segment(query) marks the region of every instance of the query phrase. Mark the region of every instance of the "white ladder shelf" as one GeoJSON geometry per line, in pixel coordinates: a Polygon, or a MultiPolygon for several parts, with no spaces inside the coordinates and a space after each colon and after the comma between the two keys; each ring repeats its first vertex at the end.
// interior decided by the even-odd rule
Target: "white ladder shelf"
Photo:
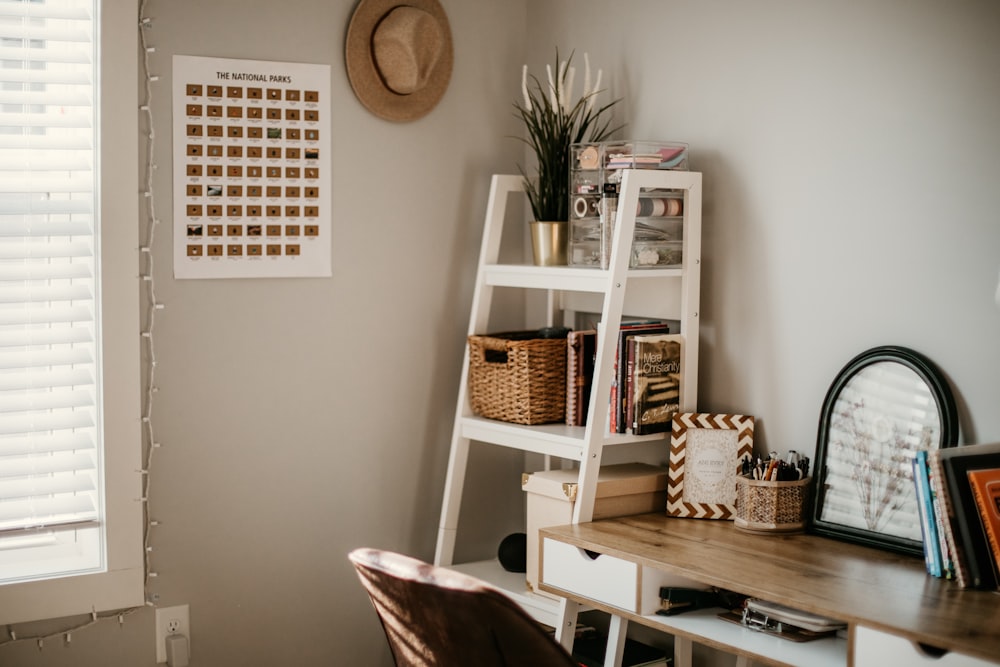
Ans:
{"type": "Polygon", "coordinates": [[[604,447],[641,442],[663,443],[664,434],[642,436],[609,433],[607,404],[610,393],[617,342],[617,333],[623,314],[679,320],[684,338],[685,398],[684,411],[694,411],[697,393],[701,220],[701,174],[694,171],[638,170],[623,171],[610,263],[607,269],[567,266],[552,267],[498,263],[507,204],[511,194],[524,191],[521,175],[493,175],[491,184],[468,330],[469,335],[487,333],[494,291],[498,287],[547,291],[550,302],[565,312],[600,312],[595,368],[586,427],[557,424],[526,426],[482,418],[471,413],[468,397],[469,350],[466,345],[455,415],[434,564],[460,569],[502,588],[540,622],[562,629],[576,623],[576,605],[528,592],[523,574],[506,573],[495,560],[462,564],[452,563],[471,440],[569,460],[579,466],[577,498],[572,517],[573,523],[591,521],[597,482],[604,447]],[[674,268],[628,269],[640,194],[652,190],[684,191],[682,265],[674,268]]]}

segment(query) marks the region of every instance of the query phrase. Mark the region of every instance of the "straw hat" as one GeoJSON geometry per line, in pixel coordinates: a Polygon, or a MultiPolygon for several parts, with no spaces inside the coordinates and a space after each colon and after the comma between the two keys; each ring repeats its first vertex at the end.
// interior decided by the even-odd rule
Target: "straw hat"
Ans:
{"type": "Polygon", "coordinates": [[[437,104],[447,88],[452,71],[453,49],[447,16],[437,0],[361,0],[355,10],[348,28],[346,42],[346,66],[349,80],[358,99],[375,115],[391,121],[410,121],[424,116],[437,104]]]}

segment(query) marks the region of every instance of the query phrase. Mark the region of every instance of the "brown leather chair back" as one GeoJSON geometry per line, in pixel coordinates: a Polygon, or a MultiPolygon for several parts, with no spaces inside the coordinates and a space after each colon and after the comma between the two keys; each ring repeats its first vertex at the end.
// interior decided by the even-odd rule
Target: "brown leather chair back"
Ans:
{"type": "Polygon", "coordinates": [[[362,548],[348,554],[378,614],[398,667],[579,667],[578,663],[558,644],[546,630],[503,593],[476,578],[442,567],[436,567],[414,558],[391,552],[362,548]]]}

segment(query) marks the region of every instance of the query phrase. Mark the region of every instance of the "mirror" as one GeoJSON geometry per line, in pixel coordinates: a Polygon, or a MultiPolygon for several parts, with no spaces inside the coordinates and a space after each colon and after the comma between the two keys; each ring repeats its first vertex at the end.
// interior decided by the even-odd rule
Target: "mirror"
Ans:
{"type": "Polygon", "coordinates": [[[838,374],[825,397],[820,418],[816,455],[812,532],[818,534],[912,555],[923,555],[922,537],[911,464],[916,451],[952,446],[956,443],[958,432],[955,403],[949,388],[940,373],[929,360],[913,350],[895,346],[881,346],[869,350],[852,359],[838,374]]]}

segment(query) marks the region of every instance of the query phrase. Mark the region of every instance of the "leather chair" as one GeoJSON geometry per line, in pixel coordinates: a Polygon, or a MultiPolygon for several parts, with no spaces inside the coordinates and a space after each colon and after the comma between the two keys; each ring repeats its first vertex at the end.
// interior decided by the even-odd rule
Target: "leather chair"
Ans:
{"type": "Polygon", "coordinates": [[[414,558],[396,553],[361,547],[351,552],[349,557],[379,616],[397,667],[580,667],[577,663],[549,633],[507,596],[485,582],[450,569],[434,566],[414,558]]]}

